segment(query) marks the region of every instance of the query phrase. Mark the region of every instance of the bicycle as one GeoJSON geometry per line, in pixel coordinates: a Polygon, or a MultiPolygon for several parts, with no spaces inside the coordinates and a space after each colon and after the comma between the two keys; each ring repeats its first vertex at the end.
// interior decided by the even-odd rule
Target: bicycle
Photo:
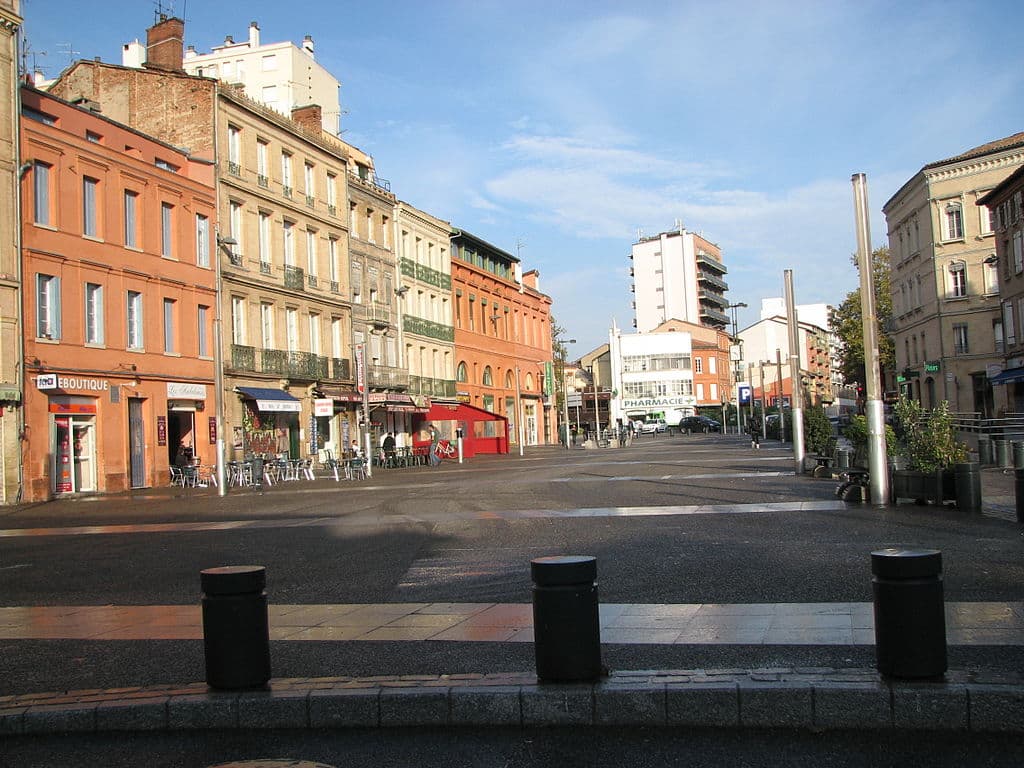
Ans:
{"type": "Polygon", "coordinates": [[[442,440],[437,443],[435,451],[439,458],[454,458],[456,455],[456,449],[448,440],[442,440]]]}

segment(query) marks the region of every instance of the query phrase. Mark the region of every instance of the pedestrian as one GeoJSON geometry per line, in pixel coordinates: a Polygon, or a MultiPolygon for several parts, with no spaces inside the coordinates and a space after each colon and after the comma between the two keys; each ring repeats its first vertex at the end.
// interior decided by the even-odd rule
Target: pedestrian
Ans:
{"type": "Polygon", "coordinates": [[[383,458],[387,466],[395,466],[396,444],[394,433],[388,432],[382,443],[383,458]]]}
{"type": "Polygon", "coordinates": [[[760,443],[760,427],[754,418],[749,421],[748,429],[751,440],[751,448],[758,449],[760,448],[759,441],[760,443]]]}
{"type": "Polygon", "coordinates": [[[438,453],[438,446],[440,439],[439,431],[432,423],[429,427],[430,439],[430,452],[429,454],[431,466],[436,467],[441,464],[441,459],[438,453]]]}

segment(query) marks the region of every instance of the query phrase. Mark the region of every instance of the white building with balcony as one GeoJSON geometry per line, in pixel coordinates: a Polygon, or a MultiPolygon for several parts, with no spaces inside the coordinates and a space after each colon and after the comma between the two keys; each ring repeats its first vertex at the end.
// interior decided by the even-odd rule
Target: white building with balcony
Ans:
{"type": "Polygon", "coordinates": [[[692,335],[687,332],[624,334],[616,327],[610,330],[610,362],[613,390],[610,405],[610,422],[613,427],[618,421],[625,425],[629,420],[663,418],[670,424],[677,424],[685,416],[695,414],[698,402],[694,392],[692,335]]]}

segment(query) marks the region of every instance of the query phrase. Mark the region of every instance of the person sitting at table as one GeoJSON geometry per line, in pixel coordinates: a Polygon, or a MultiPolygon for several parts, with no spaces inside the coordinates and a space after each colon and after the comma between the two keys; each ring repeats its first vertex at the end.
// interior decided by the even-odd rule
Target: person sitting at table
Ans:
{"type": "Polygon", "coordinates": [[[351,448],[352,458],[357,458],[361,457],[361,451],[360,446],[357,440],[353,439],[351,443],[351,448]]]}

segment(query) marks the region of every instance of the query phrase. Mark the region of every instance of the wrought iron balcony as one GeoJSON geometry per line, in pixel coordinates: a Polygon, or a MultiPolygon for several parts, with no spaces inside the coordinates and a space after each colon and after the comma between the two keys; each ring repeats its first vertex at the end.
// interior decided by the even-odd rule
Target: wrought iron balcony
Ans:
{"type": "Polygon", "coordinates": [[[409,380],[409,392],[412,394],[419,394],[434,397],[441,397],[454,398],[456,394],[456,383],[452,380],[438,379],[427,377],[423,377],[410,375],[409,380]]]}
{"type": "Polygon", "coordinates": [[[403,329],[405,332],[425,336],[443,341],[451,342],[454,341],[454,327],[421,318],[411,315],[403,315],[403,329]]]}
{"type": "Polygon", "coordinates": [[[262,274],[271,275],[272,269],[270,262],[262,261],[260,263],[260,271],[262,274]]]}
{"type": "Polygon", "coordinates": [[[351,363],[350,359],[330,358],[331,368],[331,378],[338,380],[352,380],[352,372],[351,363]]]}
{"type": "Polygon", "coordinates": [[[329,371],[328,358],[308,352],[265,349],[262,350],[260,371],[277,375],[310,380],[328,379],[329,371]]]}
{"type": "Polygon", "coordinates": [[[228,161],[227,165],[228,169],[228,173],[232,175],[237,177],[241,175],[241,169],[240,164],[236,162],[228,161]]]}
{"type": "Polygon", "coordinates": [[[262,174],[258,174],[257,178],[257,182],[260,187],[265,188],[269,188],[269,180],[268,176],[262,174]]]}
{"type": "Polygon", "coordinates": [[[367,368],[367,376],[369,385],[374,388],[391,389],[407,389],[409,385],[409,373],[405,369],[377,364],[369,364],[367,368]]]}
{"type": "Polygon", "coordinates": [[[305,286],[305,274],[303,268],[287,265],[284,266],[284,279],[285,287],[290,289],[303,290],[305,286]]]}
{"type": "Polygon", "coordinates": [[[254,372],[256,369],[256,354],[255,347],[231,344],[231,367],[236,370],[254,372]]]}

